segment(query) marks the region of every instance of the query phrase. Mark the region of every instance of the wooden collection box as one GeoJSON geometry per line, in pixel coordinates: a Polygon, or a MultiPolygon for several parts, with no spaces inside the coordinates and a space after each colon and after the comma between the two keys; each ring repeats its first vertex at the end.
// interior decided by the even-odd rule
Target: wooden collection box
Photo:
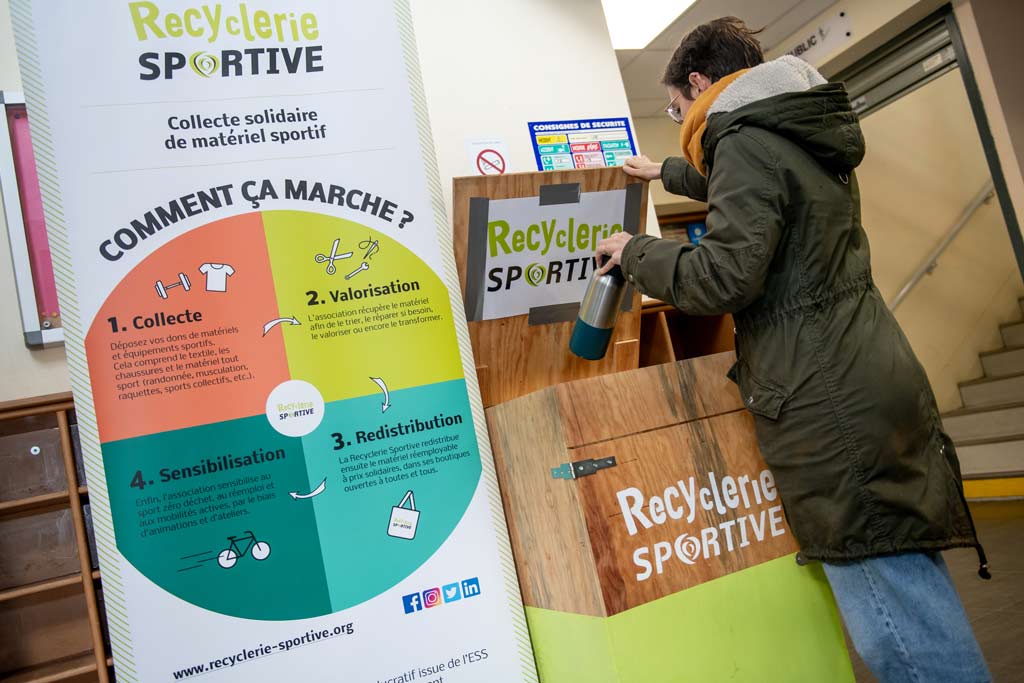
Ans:
{"type": "Polygon", "coordinates": [[[727,373],[735,354],[726,353],[559,384],[487,409],[492,446],[536,657],[543,681],[617,681],[745,680],[853,680],[837,612],[820,566],[799,567],[794,560],[797,545],[787,525],[775,483],[759,452],[753,423],[727,373]]]}

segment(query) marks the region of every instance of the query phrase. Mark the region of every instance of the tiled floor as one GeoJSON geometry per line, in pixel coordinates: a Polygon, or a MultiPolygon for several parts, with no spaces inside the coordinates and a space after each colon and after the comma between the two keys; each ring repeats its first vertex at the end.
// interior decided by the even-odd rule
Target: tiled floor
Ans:
{"type": "MultiPolygon", "coordinates": [[[[980,539],[988,556],[993,576],[991,582],[977,578],[977,556],[973,550],[956,550],[945,553],[945,558],[996,683],[1024,682],[1024,501],[1000,503],[979,503],[971,505],[980,539]]],[[[871,674],[850,647],[851,654],[858,683],[875,683],[877,679],[871,674]]]]}

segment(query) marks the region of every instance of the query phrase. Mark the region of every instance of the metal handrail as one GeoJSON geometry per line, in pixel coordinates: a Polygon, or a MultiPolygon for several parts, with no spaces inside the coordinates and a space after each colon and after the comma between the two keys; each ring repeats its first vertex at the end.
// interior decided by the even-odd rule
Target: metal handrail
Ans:
{"type": "Polygon", "coordinates": [[[936,269],[940,257],[969,222],[972,217],[982,205],[988,203],[994,196],[994,185],[990,178],[968,205],[957,221],[944,236],[895,296],[889,303],[890,310],[894,311],[912,290],[926,275],[930,275],[936,269]]]}

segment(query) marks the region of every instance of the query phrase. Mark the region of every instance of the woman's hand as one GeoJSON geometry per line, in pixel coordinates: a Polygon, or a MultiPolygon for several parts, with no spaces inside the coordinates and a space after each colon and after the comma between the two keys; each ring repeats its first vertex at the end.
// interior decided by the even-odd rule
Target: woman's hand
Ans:
{"type": "Polygon", "coordinates": [[[627,174],[647,180],[655,180],[661,178],[662,164],[653,162],[649,158],[644,155],[640,155],[627,158],[624,163],[623,169],[627,174]]]}
{"type": "Polygon", "coordinates": [[[596,253],[600,263],[600,255],[606,255],[609,257],[597,273],[603,274],[609,271],[616,265],[620,265],[622,256],[623,249],[632,237],[629,233],[622,232],[618,232],[605,239],[598,243],[596,253]]]}

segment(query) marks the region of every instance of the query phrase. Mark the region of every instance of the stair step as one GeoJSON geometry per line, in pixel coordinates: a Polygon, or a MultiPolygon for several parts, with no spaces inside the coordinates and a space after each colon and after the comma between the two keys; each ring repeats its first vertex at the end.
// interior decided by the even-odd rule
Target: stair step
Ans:
{"type": "Polygon", "coordinates": [[[956,449],[960,461],[962,474],[964,479],[995,477],[1020,476],[1024,471],[1024,438],[1019,439],[971,442],[957,445],[956,449]]]}
{"type": "Polygon", "coordinates": [[[1011,501],[1024,500],[1024,477],[999,477],[986,479],[971,479],[963,481],[963,487],[965,498],[968,502],[1011,501]]]}
{"type": "Polygon", "coordinates": [[[1008,347],[1024,346],[1024,322],[1010,324],[1001,326],[1000,329],[1004,343],[1008,347]]]}
{"type": "Polygon", "coordinates": [[[1004,438],[1024,438],[1024,403],[1006,406],[985,408],[969,408],[946,414],[943,418],[943,428],[955,442],[1004,438]]]}
{"type": "Polygon", "coordinates": [[[1015,347],[980,354],[980,359],[986,376],[992,378],[1024,373],[1024,347],[1015,347]]]}
{"type": "Polygon", "coordinates": [[[977,408],[989,406],[999,406],[1024,402],[1024,373],[1004,377],[986,378],[960,384],[960,392],[965,406],[969,408],[977,408]]]}

